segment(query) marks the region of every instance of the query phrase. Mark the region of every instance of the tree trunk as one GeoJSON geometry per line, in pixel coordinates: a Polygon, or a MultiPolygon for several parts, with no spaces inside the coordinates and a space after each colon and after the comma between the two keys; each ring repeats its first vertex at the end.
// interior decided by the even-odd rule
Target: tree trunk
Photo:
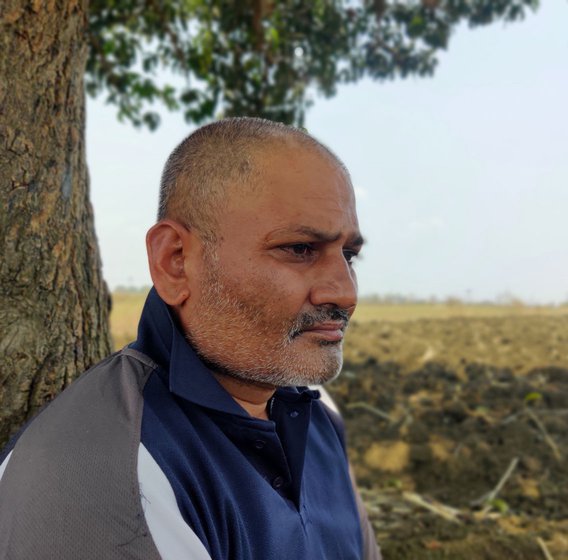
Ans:
{"type": "Polygon", "coordinates": [[[85,161],[85,110],[83,77],[86,61],[87,0],[1,0],[0,9],[0,447],[13,432],[84,370],[111,351],[108,316],[110,298],[101,274],[101,268],[88,192],[88,179],[85,161]]]}

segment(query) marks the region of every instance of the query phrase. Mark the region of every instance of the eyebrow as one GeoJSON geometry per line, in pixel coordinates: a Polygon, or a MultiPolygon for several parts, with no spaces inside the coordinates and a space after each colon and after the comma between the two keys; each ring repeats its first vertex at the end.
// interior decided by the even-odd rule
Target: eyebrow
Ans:
{"type": "MultiPolygon", "coordinates": [[[[272,234],[287,235],[292,235],[296,234],[304,235],[311,238],[317,242],[331,243],[337,241],[341,236],[341,232],[333,233],[323,231],[307,226],[296,226],[298,227],[285,228],[274,231],[272,234]]],[[[361,234],[358,233],[347,240],[349,244],[355,247],[361,247],[366,242],[361,234]]]]}

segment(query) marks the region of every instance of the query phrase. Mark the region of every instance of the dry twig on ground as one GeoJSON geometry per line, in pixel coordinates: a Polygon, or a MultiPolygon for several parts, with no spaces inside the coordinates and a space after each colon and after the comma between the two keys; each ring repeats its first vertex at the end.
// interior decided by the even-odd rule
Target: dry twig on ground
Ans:
{"type": "Polygon", "coordinates": [[[429,501],[416,493],[408,492],[403,492],[403,498],[407,501],[426,509],[450,522],[461,524],[461,522],[458,517],[461,512],[458,510],[449,506],[435,502],[429,501]]]}
{"type": "Polygon", "coordinates": [[[530,408],[526,408],[526,413],[529,417],[535,424],[542,434],[545,441],[549,446],[552,450],[557,461],[562,461],[562,456],[558,447],[555,442],[548,433],[544,425],[538,418],[530,408]]]}
{"type": "Polygon", "coordinates": [[[546,560],[554,560],[545,543],[542,538],[538,537],[536,538],[537,542],[546,560]]]}
{"type": "Polygon", "coordinates": [[[385,412],[380,409],[369,404],[365,402],[359,402],[348,403],[346,406],[347,409],[359,409],[364,410],[373,414],[391,423],[393,422],[393,420],[388,413],[385,412]]]}
{"type": "Polygon", "coordinates": [[[483,517],[490,511],[492,507],[492,503],[500,492],[514,471],[518,464],[520,458],[516,457],[511,460],[511,461],[507,469],[493,490],[473,502],[472,505],[479,505],[483,503],[486,504],[481,513],[483,517]]]}

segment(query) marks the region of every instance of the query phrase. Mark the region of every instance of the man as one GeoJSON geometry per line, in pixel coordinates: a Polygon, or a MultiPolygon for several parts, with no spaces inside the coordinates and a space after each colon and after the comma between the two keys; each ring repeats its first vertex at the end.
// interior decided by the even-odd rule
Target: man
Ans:
{"type": "Polygon", "coordinates": [[[42,412],[5,451],[0,484],[0,558],[115,559],[343,559],[380,558],[370,528],[351,483],[339,420],[319,399],[319,392],[306,387],[331,380],[341,371],[343,334],[356,304],[356,282],[352,264],[363,243],[358,227],[353,190],[346,169],[329,150],[301,131],[259,119],[229,119],[198,129],[171,154],[163,174],[158,222],[146,235],[153,284],[140,321],[137,341],[87,372],[42,412]]]}

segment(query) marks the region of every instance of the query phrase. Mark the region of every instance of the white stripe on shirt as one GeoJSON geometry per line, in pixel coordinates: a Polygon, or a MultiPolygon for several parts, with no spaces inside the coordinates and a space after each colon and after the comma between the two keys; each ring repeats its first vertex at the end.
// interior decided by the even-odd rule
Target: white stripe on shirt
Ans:
{"type": "Polygon", "coordinates": [[[2,478],[3,474],[5,470],[9,460],[13,452],[14,451],[10,451],[10,452],[6,457],[4,461],[0,465],[0,481],[2,478]]]}
{"type": "Polygon", "coordinates": [[[140,443],[138,455],[138,477],[143,508],[145,513],[146,521],[155,544],[163,560],[211,560],[207,550],[196,535],[183,518],[180,512],[176,501],[174,492],[167,478],[156,462],[144,446],[140,443]]]}

